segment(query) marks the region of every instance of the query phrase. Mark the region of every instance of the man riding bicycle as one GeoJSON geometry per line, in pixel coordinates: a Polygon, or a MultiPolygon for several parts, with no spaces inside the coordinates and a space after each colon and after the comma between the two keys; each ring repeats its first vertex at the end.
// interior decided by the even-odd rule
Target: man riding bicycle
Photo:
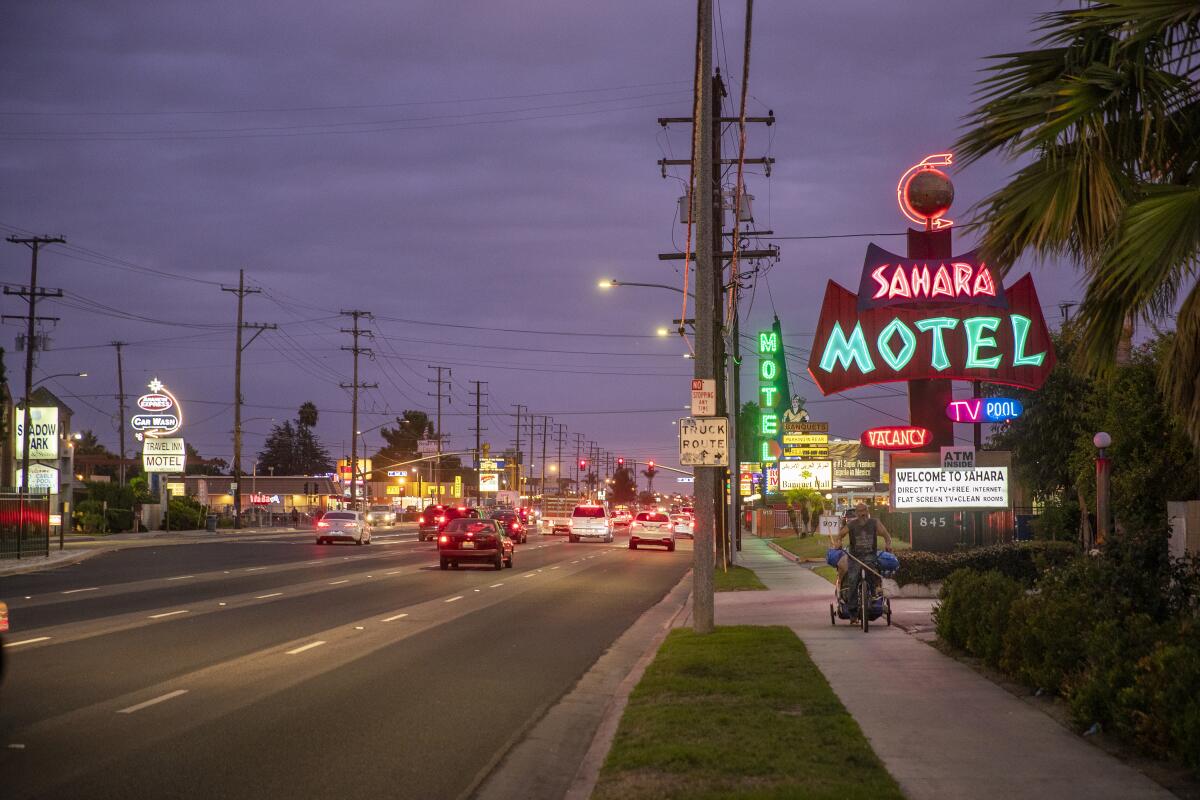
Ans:
{"type": "MultiPolygon", "coordinates": [[[[849,537],[847,552],[838,562],[837,567],[843,600],[855,620],[859,615],[859,581],[863,579],[863,564],[876,572],[880,570],[877,553],[878,547],[877,537],[882,535],[885,541],[885,551],[892,552],[891,535],[881,521],[871,518],[868,506],[861,501],[855,505],[855,517],[844,523],[833,540],[833,546],[840,549],[844,537],[849,537]]],[[[868,572],[866,579],[874,585],[874,574],[868,572]]]]}

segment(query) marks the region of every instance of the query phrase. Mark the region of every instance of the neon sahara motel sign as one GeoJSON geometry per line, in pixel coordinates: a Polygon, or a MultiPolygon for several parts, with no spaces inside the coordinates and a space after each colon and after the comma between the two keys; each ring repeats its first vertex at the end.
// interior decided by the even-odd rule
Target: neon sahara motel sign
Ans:
{"type": "Polygon", "coordinates": [[[923,447],[931,441],[932,435],[928,429],[914,426],[887,426],[869,429],[863,432],[860,442],[865,447],[883,450],[905,450],[923,447]]]}
{"type": "Polygon", "coordinates": [[[1056,361],[1031,275],[1025,276],[1005,288],[986,265],[970,253],[940,262],[900,258],[873,245],[869,248],[858,295],[829,280],[809,362],[809,372],[824,394],[883,382],[929,379],[981,380],[1033,389],[1040,387],[1056,361]]]}
{"type": "Polygon", "coordinates": [[[987,398],[974,398],[951,401],[946,408],[947,417],[957,423],[996,423],[1008,421],[1018,418],[1023,412],[1023,405],[1017,399],[991,397],[987,398]]]}
{"type": "Polygon", "coordinates": [[[779,416],[776,410],[782,398],[781,381],[782,348],[779,330],[773,328],[758,332],[758,377],[759,381],[758,398],[761,411],[759,419],[759,460],[763,462],[774,462],[778,460],[777,447],[773,450],[771,446],[781,435],[779,416]]]}

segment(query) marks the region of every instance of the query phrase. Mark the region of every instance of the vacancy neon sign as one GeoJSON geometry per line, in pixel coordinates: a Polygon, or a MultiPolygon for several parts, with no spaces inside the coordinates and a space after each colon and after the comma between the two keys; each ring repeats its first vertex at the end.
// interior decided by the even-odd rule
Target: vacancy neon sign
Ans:
{"type": "Polygon", "coordinates": [[[968,423],[973,424],[1006,422],[1017,418],[1023,413],[1023,405],[1017,399],[988,397],[990,398],[974,398],[952,401],[947,405],[946,412],[947,416],[956,423],[968,423]]]}
{"type": "Polygon", "coordinates": [[[883,450],[905,450],[923,447],[931,441],[933,435],[927,428],[912,426],[886,426],[869,429],[863,432],[860,441],[863,446],[883,450]]]}

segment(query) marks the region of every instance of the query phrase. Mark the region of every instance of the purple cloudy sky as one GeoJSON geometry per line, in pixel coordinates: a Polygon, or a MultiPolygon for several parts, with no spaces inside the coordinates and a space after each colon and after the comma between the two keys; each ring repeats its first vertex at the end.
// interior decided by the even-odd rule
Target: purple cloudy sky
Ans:
{"type": "MultiPolygon", "coordinates": [[[[247,299],[247,320],[279,323],[246,351],[247,453],[258,451],[264,432],[308,399],[322,410],[320,432],[336,456],[349,438],[349,357],[341,309],[373,311],[376,360],[364,362],[363,430],[407,408],[432,408],[429,363],[453,369],[452,446],[469,446],[468,381],[488,381],[487,439],[497,448],[513,438],[512,404],[521,403],[625,456],[674,463],[673,419],[687,403],[689,367],[681,341],[653,335],[681,310],[674,295],[660,290],[596,289],[598,277],[678,284],[679,272],[655,254],[684,246],[674,214],[686,167],[663,181],[655,161],[688,156],[688,126],[659,129],[656,116],[690,114],[694,4],[612,0],[601,3],[498,0],[491,2],[225,2],[41,0],[6,4],[0,15],[0,233],[62,233],[70,243],[44,252],[40,282],[66,293],[43,311],[61,318],[37,374],[87,370],[90,378],[49,383],[111,447],[116,445],[115,339],[126,340],[126,390],[134,395],[155,374],[185,400],[186,436],[204,455],[230,457],[234,298],[218,288],[236,282],[239,266],[262,292],[247,299]]],[[[777,126],[751,129],[747,153],[777,158],[772,178],[750,170],[758,226],[783,236],[902,231],[893,188],[904,168],[954,141],[985,56],[1027,47],[1034,15],[1054,6],[1047,0],[816,4],[760,1],[756,6],[749,112],[776,111],[777,126]]],[[[792,352],[791,370],[802,375],[825,280],[855,285],[868,239],[781,241],[783,257],[758,284],[742,328],[752,332],[778,311],[792,352]]],[[[906,399],[879,386],[809,405],[814,416],[848,437],[906,414],[906,399]]],[[[717,59],[730,79],[732,112],[740,73],[743,5],[721,1],[717,59]]],[[[989,161],[956,173],[956,218],[1004,179],[1012,166],[989,161]]],[[[1079,298],[1073,273],[1044,267],[1037,272],[1048,319],[1057,323],[1057,302],[1079,298]]],[[[5,283],[28,281],[28,251],[5,243],[0,252],[5,283]]],[[[2,333],[10,379],[20,382],[11,322],[2,333]]],[[[21,300],[5,297],[4,314],[24,313],[21,300]]],[[[818,390],[793,378],[794,388],[816,402],[818,390]]],[[[901,249],[902,238],[877,238],[881,246],[901,249]]]]}

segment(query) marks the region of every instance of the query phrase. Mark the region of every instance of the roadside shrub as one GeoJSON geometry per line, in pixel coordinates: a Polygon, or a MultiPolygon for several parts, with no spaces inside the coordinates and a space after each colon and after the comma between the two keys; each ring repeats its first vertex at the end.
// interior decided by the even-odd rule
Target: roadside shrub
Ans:
{"type": "Polygon", "coordinates": [[[108,532],[116,533],[127,532],[131,530],[133,526],[133,513],[130,509],[108,508],[105,513],[105,519],[108,532]]]}
{"type": "Polygon", "coordinates": [[[77,503],[73,516],[75,528],[85,533],[92,533],[105,532],[104,525],[105,521],[102,503],[96,500],[84,500],[77,503]]]}
{"type": "Polygon", "coordinates": [[[187,497],[170,497],[169,502],[169,520],[166,520],[170,530],[192,530],[204,527],[204,507],[194,499],[187,497]]]}
{"type": "Polygon", "coordinates": [[[1081,515],[1078,503],[1074,501],[1053,499],[1046,503],[1041,514],[1035,517],[1031,522],[1034,535],[1039,540],[1050,540],[1075,541],[1078,535],[1081,515]]]}
{"type": "Polygon", "coordinates": [[[1067,697],[1073,720],[1082,728],[1100,722],[1107,730],[1128,739],[1135,739],[1135,731],[1127,701],[1127,693],[1136,681],[1139,662],[1151,653],[1167,631],[1167,626],[1157,625],[1147,614],[1135,614],[1125,618],[1105,617],[1095,625],[1085,645],[1086,658],[1081,672],[1065,681],[1063,692],[1067,697]]]}
{"type": "Polygon", "coordinates": [[[1156,756],[1173,758],[1200,773],[1200,695],[1195,688],[1200,685],[1200,625],[1194,620],[1187,620],[1176,626],[1168,640],[1159,642],[1152,652],[1137,663],[1134,684],[1122,693],[1122,706],[1128,715],[1128,725],[1132,728],[1135,742],[1145,751],[1156,756]]]}
{"type": "Polygon", "coordinates": [[[1010,610],[1011,617],[999,666],[1019,680],[1031,686],[1061,692],[1069,677],[1083,668],[1092,631],[1104,615],[1095,600],[1088,592],[1080,591],[1080,573],[1094,571],[1086,558],[1079,558],[1067,570],[1049,572],[1039,584],[1038,591],[1017,600],[1010,610]]]}
{"type": "Polygon", "coordinates": [[[1031,542],[1003,544],[950,553],[934,553],[918,551],[901,551],[897,553],[901,565],[896,577],[898,585],[927,584],[945,579],[958,569],[969,569],[979,572],[994,571],[1028,585],[1033,583],[1043,571],[1066,564],[1079,551],[1073,542],[1036,541],[1031,542]]]}
{"type": "Polygon", "coordinates": [[[1024,595],[1025,589],[1021,583],[996,571],[979,572],[969,569],[958,569],[947,578],[940,593],[940,603],[933,613],[938,635],[951,644],[981,658],[991,666],[998,666],[1003,652],[1003,644],[1013,604],[1024,595]]]}

